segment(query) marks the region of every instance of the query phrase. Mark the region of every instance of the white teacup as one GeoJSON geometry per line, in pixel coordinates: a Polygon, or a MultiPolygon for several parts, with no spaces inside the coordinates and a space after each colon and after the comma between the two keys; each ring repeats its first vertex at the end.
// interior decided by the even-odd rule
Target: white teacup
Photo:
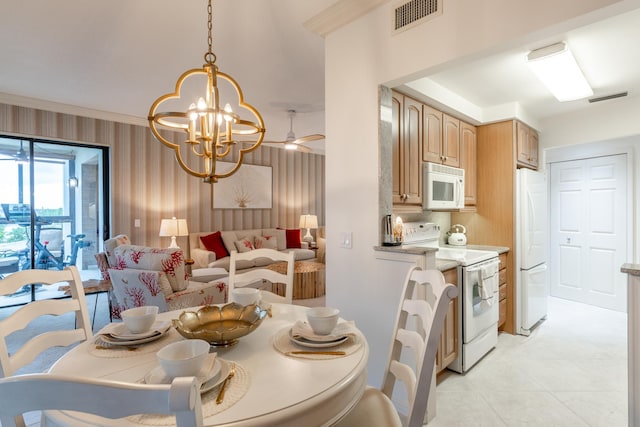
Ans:
{"type": "Polygon", "coordinates": [[[162,348],[157,353],[157,358],[165,373],[172,378],[186,376],[197,376],[201,369],[206,359],[210,349],[210,344],[206,341],[198,339],[188,339],[169,344],[162,348]]]}
{"type": "Polygon", "coordinates": [[[121,312],[121,317],[127,329],[134,334],[147,332],[154,323],[159,309],[157,306],[142,306],[133,308],[121,312]]]}
{"type": "Polygon", "coordinates": [[[331,307],[314,307],[307,310],[307,319],[314,333],[318,335],[327,335],[331,333],[338,323],[339,315],[339,310],[331,307]]]}
{"type": "Polygon", "coordinates": [[[260,295],[259,289],[253,288],[234,288],[231,293],[232,300],[237,303],[245,306],[259,303],[260,295]]]}

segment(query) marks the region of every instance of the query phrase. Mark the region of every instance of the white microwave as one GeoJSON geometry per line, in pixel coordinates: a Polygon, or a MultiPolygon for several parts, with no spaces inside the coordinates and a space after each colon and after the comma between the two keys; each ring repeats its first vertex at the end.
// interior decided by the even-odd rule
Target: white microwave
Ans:
{"type": "Polygon", "coordinates": [[[427,162],[423,163],[423,209],[428,210],[455,210],[464,208],[465,182],[464,169],[458,168],[427,162]]]}

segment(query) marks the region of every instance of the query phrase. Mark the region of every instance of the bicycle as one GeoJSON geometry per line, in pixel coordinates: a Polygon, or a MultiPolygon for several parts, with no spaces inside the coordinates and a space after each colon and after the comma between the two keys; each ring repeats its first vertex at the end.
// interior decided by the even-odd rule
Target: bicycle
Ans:
{"type": "MultiPolygon", "coordinates": [[[[70,255],[65,258],[64,245],[62,245],[59,257],[54,255],[47,246],[49,242],[45,241],[43,244],[40,240],[40,235],[43,224],[51,224],[39,221],[36,225],[34,242],[35,252],[35,256],[34,269],[56,269],[61,270],[70,265],[75,265],[76,263],[79,250],[90,246],[91,242],[84,240],[85,234],[72,234],[65,236],[71,239],[72,245],[72,250],[70,255]]],[[[25,249],[25,256],[20,269],[27,269],[31,268],[31,261],[29,251],[25,249]]]]}

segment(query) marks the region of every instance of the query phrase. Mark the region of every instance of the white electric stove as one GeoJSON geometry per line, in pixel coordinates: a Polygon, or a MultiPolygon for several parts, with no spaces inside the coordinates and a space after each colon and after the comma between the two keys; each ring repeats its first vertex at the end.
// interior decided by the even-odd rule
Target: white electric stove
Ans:
{"type": "Polygon", "coordinates": [[[459,302],[458,341],[458,357],[447,367],[459,373],[465,373],[497,344],[499,309],[499,283],[498,272],[499,266],[498,253],[494,251],[476,250],[453,246],[439,247],[440,227],[434,223],[409,222],[404,224],[403,233],[403,245],[412,246],[438,248],[435,259],[453,260],[458,262],[458,286],[461,291],[458,298],[459,302]]]}

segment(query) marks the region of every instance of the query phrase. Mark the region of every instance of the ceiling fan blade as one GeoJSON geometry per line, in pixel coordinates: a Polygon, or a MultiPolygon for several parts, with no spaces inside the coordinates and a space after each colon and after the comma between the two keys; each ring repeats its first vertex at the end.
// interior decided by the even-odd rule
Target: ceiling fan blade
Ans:
{"type": "Polygon", "coordinates": [[[308,142],[310,142],[316,140],[320,140],[325,138],[325,136],[321,134],[312,134],[310,135],[305,136],[295,139],[297,140],[292,141],[292,143],[297,144],[302,144],[308,142]]]}

